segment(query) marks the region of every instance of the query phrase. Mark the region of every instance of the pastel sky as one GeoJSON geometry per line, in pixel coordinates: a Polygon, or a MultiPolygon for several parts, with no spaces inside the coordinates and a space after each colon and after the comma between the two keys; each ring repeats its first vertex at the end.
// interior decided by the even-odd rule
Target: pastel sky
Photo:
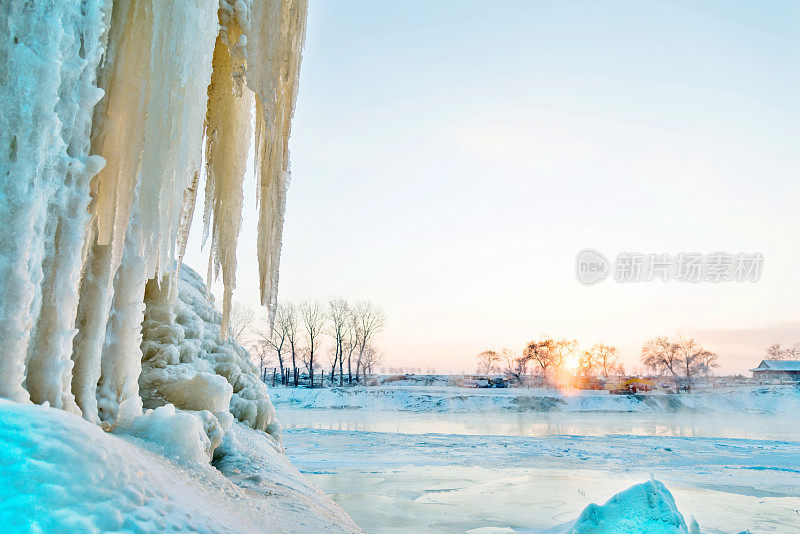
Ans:
{"type": "MultiPolygon", "coordinates": [[[[629,370],[637,369],[641,344],[657,335],[692,336],[720,355],[724,372],[742,371],[757,364],[767,344],[800,342],[800,208],[800,2],[429,1],[312,0],[291,147],[292,170],[281,267],[280,298],[295,301],[333,296],[375,300],[385,308],[389,324],[380,339],[386,366],[415,366],[446,371],[472,370],[480,350],[521,349],[526,341],[543,334],[577,339],[584,348],[600,341],[618,346],[629,370]],[[757,283],[604,282],[586,287],[575,277],[575,255],[587,247],[613,258],[617,253],[758,252],[764,256],[762,277],[757,283]]],[[[251,183],[240,243],[237,300],[256,305],[255,212],[251,183]]],[[[205,252],[199,251],[199,225],[194,226],[187,261],[204,272],[205,252]]]]}

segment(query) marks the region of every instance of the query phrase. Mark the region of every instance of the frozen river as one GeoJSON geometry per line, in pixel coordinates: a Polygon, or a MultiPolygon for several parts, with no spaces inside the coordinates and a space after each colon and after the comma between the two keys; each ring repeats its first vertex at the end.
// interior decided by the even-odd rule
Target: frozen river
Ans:
{"type": "Polygon", "coordinates": [[[424,412],[357,409],[301,408],[287,404],[275,403],[284,429],[284,442],[291,461],[332,497],[367,532],[557,532],[591,502],[602,503],[616,493],[653,475],[668,486],[687,520],[694,515],[704,532],[800,532],[800,427],[794,414],[739,413],[735,414],[625,412],[578,412],[494,411],[483,413],[424,412]]]}

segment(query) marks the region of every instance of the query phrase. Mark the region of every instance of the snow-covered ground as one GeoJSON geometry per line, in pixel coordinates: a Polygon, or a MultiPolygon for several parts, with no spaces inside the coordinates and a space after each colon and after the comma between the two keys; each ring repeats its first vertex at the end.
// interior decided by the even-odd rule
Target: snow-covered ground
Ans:
{"type": "Polygon", "coordinates": [[[194,442],[180,437],[181,429],[162,421],[159,430],[164,434],[157,440],[142,439],[137,432],[108,433],[75,415],[42,406],[24,405],[0,399],[0,524],[3,532],[153,532],[176,531],[213,532],[353,532],[359,530],[346,515],[289,463],[272,436],[235,422],[216,451],[214,465],[202,461],[202,451],[196,455],[192,449],[204,447],[201,439],[194,442]],[[173,441],[162,439],[168,433],[173,433],[173,441]]]}
{"type": "Polygon", "coordinates": [[[668,487],[687,522],[696,517],[702,532],[800,532],[800,429],[796,417],[800,394],[796,388],[747,388],[678,395],[619,397],[600,392],[565,395],[546,390],[467,390],[463,388],[386,386],[336,390],[272,389],[271,395],[284,429],[284,440],[291,462],[312,477],[366,532],[561,532],[591,503],[603,503],[615,494],[654,476],[668,487]]]}

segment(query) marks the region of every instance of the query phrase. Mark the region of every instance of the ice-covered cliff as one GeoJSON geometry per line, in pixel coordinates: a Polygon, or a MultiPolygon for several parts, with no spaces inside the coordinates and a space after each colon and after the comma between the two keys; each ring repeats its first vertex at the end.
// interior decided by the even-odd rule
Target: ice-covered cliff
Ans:
{"type": "MultiPolygon", "coordinates": [[[[306,0],[65,0],[9,0],[0,4],[0,217],[13,230],[0,234],[0,396],[20,402],[44,403],[79,414],[90,422],[113,424],[121,403],[137,399],[142,357],[140,346],[146,284],[175,289],[175,277],[188,237],[198,190],[205,182],[204,233],[210,239],[209,278],[221,273],[224,287],[221,323],[224,334],[235,282],[236,252],[243,203],[249,195],[260,207],[257,248],[263,305],[275,305],[284,205],[289,176],[288,142],[305,30],[306,0]],[[242,190],[246,159],[251,149],[255,155],[258,189],[252,196],[242,190]]],[[[237,400],[262,427],[267,414],[242,402],[251,394],[246,391],[237,400]]]]}

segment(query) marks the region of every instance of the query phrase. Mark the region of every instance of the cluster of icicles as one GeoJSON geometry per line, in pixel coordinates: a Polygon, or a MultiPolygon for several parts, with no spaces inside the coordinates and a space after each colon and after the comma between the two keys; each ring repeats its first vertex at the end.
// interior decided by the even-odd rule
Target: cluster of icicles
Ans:
{"type": "Polygon", "coordinates": [[[113,420],[121,402],[138,396],[145,284],[151,279],[171,286],[186,245],[201,175],[205,175],[204,237],[211,237],[209,276],[223,274],[223,333],[235,284],[236,252],[244,193],[242,185],[248,152],[254,146],[259,216],[257,243],[262,303],[274,310],[285,197],[288,184],[288,141],[305,30],[307,0],[7,0],[0,7],[0,217],[5,229],[0,235],[0,396],[21,402],[44,403],[81,414],[89,421],[113,420]]]}

